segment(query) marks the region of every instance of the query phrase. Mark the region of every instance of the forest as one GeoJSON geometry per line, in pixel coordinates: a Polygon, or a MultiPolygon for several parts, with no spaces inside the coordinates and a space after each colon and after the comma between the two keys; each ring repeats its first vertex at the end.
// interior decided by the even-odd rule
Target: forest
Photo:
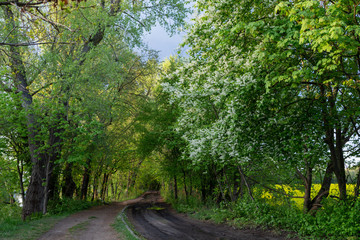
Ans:
{"type": "Polygon", "coordinates": [[[12,217],[30,221],[46,215],[59,213],[69,201],[96,202],[111,202],[134,198],[148,190],[157,190],[178,210],[219,222],[286,230],[302,238],[321,239],[357,239],[360,235],[360,175],[359,166],[360,144],[360,2],[353,0],[296,0],[292,1],[242,0],[108,0],[0,0],[0,231],[12,217]],[[185,28],[186,35],[180,47],[186,50],[186,55],[172,56],[161,62],[157,52],[144,44],[143,35],[159,24],[171,35],[185,28]],[[191,23],[184,20],[192,13],[191,23]]]}

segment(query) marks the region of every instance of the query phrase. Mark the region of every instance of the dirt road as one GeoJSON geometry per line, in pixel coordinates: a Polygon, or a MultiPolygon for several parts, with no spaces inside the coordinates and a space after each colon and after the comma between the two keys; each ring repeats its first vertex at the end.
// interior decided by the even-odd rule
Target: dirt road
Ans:
{"type": "Polygon", "coordinates": [[[91,208],[92,209],[82,211],[65,218],[59,222],[48,232],[41,236],[38,240],[114,240],[119,239],[119,235],[113,228],[111,225],[115,222],[115,218],[119,215],[122,209],[126,206],[138,203],[145,203],[149,204],[155,202],[161,202],[161,198],[158,192],[147,192],[138,198],[108,205],[99,206],[91,208]]]}
{"type": "Polygon", "coordinates": [[[111,226],[119,212],[124,208],[124,204],[115,203],[108,205],[98,206],[90,209],[79,212],[68,217],[64,219],[59,222],[48,232],[42,236],[39,240],[107,240],[111,240],[118,239],[118,235],[114,229],[111,226]]]}
{"type": "Polygon", "coordinates": [[[145,203],[137,203],[137,204],[130,206],[126,209],[126,214],[137,232],[147,239],[152,240],[210,240],[218,240],[222,239],[233,240],[277,240],[284,239],[286,237],[274,236],[269,232],[258,230],[237,230],[228,226],[214,224],[207,222],[198,221],[177,213],[172,210],[168,204],[162,203],[153,204],[145,203]]]}
{"type": "Polygon", "coordinates": [[[203,222],[188,218],[185,215],[176,213],[168,204],[164,203],[158,192],[148,192],[136,199],[130,200],[119,203],[113,203],[109,205],[100,206],[76,213],[62,220],[58,223],[48,232],[42,236],[39,240],[114,240],[119,239],[119,236],[111,226],[116,217],[125,206],[128,206],[125,212],[129,220],[137,232],[141,234],[144,238],[151,240],[168,240],[183,239],[210,240],[214,239],[245,240],[276,240],[285,239],[285,237],[274,237],[271,233],[258,230],[236,230],[228,226],[212,224],[207,222],[203,222]]]}

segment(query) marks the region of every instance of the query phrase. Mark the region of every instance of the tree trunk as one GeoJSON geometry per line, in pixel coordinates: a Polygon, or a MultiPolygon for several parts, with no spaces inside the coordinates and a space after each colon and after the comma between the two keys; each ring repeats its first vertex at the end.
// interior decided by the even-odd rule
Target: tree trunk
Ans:
{"type": "Polygon", "coordinates": [[[184,187],[186,199],[187,202],[188,200],[188,194],[186,182],[186,174],[184,169],[183,171],[183,177],[184,187]]]}
{"type": "Polygon", "coordinates": [[[128,195],[131,183],[131,177],[132,175],[131,170],[129,170],[127,182],[125,193],[127,197],[128,195]]]}
{"type": "MultiPolygon", "coordinates": [[[[55,199],[59,198],[59,180],[60,168],[59,164],[55,162],[61,158],[62,143],[63,143],[62,135],[65,130],[63,126],[63,121],[66,121],[66,113],[62,112],[56,113],[56,117],[53,122],[50,122],[49,131],[49,139],[48,143],[49,145],[48,154],[49,168],[47,173],[48,175],[48,189],[49,199],[55,199]]],[[[64,101],[63,104],[66,110],[68,107],[68,101],[64,101]]]]}
{"type": "Polygon", "coordinates": [[[347,197],[346,175],[345,168],[345,162],[343,148],[344,144],[345,144],[343,139],[342,132],[340,128],[339,128],[337,129],[336,130],[336,149],[335,147],[336,153],[335,151],[336,159],[336,166],[334,169],[335,174],[337,178],[339,190],[340,192],[340,199],[344,201],[347,197]]]}
{"type": "Polygon", "coordinates": [[[201,179],[201,200],[204,204],[206,200],[206,190],[205,181],[202,177],[201,179]]]}
{"type": "MultiPolygon", "coordinates": [[[[44,193],[43,208],[43,214],[46,214],[47,210],[47,205],[49,198],[49,186],[52,164],[51,160],[49,159],[48,158],[46,164],[45,181],[44,193]]],[[[50,156],[49,157],[50,159],[50,156]]]]}
{"type": "MultiPolygon", "coordinates": [[[[222,200],[226,201],[226,199],[225,195],[221,181],[218,177],[217,171],[215,167],[213,167],[213,169],[214,175],[219,187],[220,193],[218,197],[217,198],[216,202],[218,203],[222,202],[220,201],[222,200]]],[[[221,171],[222,173],[224,172],[222,171],[221,171]]]]}
{"type": "Polygon", "coordinates": [[[297,173],[303,181],[305,189],[304,198],[303,208],[303,212],[306,213],[310,210],[311,206],[311,196],[312,178],[312,173],[313,169],[307,162],[306,165],[306,172],[305,176],[297,169],[296,168],[297,173]]]}
{"type": "Polygon", "coordinates": [[[245,189],[244,191],[245,187],[245,183],[243,178],[240,174],[240,188],[239,186],[240,190],[239,188],[239,194],[241,198],[244,196],[245,189]]]}
{"type": "Polygon", "coordinates": [[[23,205],[25,201],[25,193],[23,181],[23,165],[24,163],[22,159],[20,161],[20,157],[18,153],[17,154],[17,170],[19,178],[19,181],[21,193],[21,200],[23,205]]]}
{"type": "Polygon", "coordinates": [[[355,198],[359,197],[359,193],[360,181],[360,168],[359,166],[357,176],[357,180],[356,185],[354,191],[355,198]]]}
{"type": "Polygon", "coordinates": [[[37,160],[33,165],[30,179],[30,183],[26,193],[25,201],[23,209],[23,218],[24,220],[28,217],[35,213],[41,213],[43,212],[44,190],[43,183],[43,179],[46,177],[42,174],[44,170],[45,161],[39,160],[37,160]]]}
{"type": "Polygon", "coordinates": [[[115,200],[116,192],[115,186],[114,185],[113,180],[112,178],[110,182],[111,190],[111,199],[112,201],[115,200]]]}
{"type": "Polygon", "coordinates": [[[49,192],[49,200],[54,200],[59,199],[60,192],[59,179],[59,164],[58,166],[57,164],[52,167],[53,168],[50,176],[48,188],[49,192]]]}
{"type": "Polygon", "coordinates": [[[73,163],[66,163],[66,165],[63,173],[64,179],[64,184],[62,188],[62,193],[63,197],[72,198],[76,189],[76,185],[72,177],[72,171],[73,163]]]}
{"type": "Polygon", "coordinates": [[[333,172],[335,173],[338,184],[340,194],[340,198],[341,200],[345,200],[347,196],[346,185],[346,178],[344,161],[343,152],[343,144],[341,138],[341,132],[338,128],[336,131],[336,143],[335,145],[334,132],[333,130],[329,130],[327,134],[327,136],[326,143],[327,143],[330,150],[331,159],[333,167],[333,172]]]}
{"type": "MultiPolygon", "coordinates": [[[[35,138],[37,134],[36,127],[36,120],[34,115],[31,111],[32,101],[32,97],[29,92],[25,69],[21,53],[18,48],[14,46],[10,46],[9,56],[15,84],[17,91],[21,93],[22,106],[27,112],[26,118],[27,122],[28,138],[30,154],[33,166],[31,172],[30,183],[27,192],[24,204],[22,217],[24,220],[33,213],[42,212],[43,204],[44,191],[42,183],[42,180],[44,176],[44,162],[40,157],[38,152],[39,144],[35,138]]],[[[6,19],[13,29],[9,36],[14,42],[18,42],[17,35],[18,31],[18,27],[15,22],[15,17],[10,6],[3,7],[6,19]]]]}
{"type": "Polygon", "coordinates": [[[189,180],[189,195],[192,196],[193,188],[192,179],[192,175],[191,173],[189,180]]]}
{"type": "Polygon", "coordinates": [[[91,168],[90,166],[91,160],[89,157],[88,160],[87,160],[83,176],[82,184],[81,189],[81,199],[84,200],[86,199],[87,195],[88,187],[90,179],[91,168]]]}
{"type": "Polygon", "coordinates": [[[308,207],[310,213],[315,214],[317,209],[318,209],[322,206],[320,204],[322,200],[322,199],[326,198],[329,194],[332,178],[333,168],[333,163],[334,162],[330,161],[327,166],[326,171],[324,175],[323,181],[320,189],[316,197],[314,197],[308,207]]]}
{"type": "Polygon", "coordinates": [[[304,199],[304,203],[303,208],[304,212],[308,212],[310,208],[311,202],[311,197],[312,179],[312,170],[313,170],[309,165],[306,170],[305,191],[304,199]]]}
{"type": "Polygon", "coordinates": [[[93,193],[91,201],[95,201],[93,200],[97,199],[97,183],[96,185],[97,181],[97,175],[95,175],[93,181],[93,193]]]}
{"type": "Polygon", "coordinates": [[[174,177],[174,198],[177,199],[178,199],[178,192],[177,179],[175,174],[174,177]]]}
{"type": "Polygon", "coordinates": [[[107,185],[109,174],[105,173],[104,172],[102,185],[101,192],[101,196],[100,196],[102,200],[105,200],[105,195],[107,187],[107,185]]]}
{"type": "MultiPolygon", "coordinates": [[[[335,96],[331,96],[327,98],[327,103],[325,99],[323,102],[323,122],[325,130],[325,142],[328,146],[330,151],[330,156],[332,163],[332,169],[336,176],[340,193],[340,199],[345,200],[347,196],[346,186],[345,162],[343,148],[346,142],[345,138],[346,137],[342,136],[341,123],[337,116],[337,107],[335,104],[335,96]]],[[[325,87],[321,87],[321,93],[323,98],[326,99],[326,91],[325,87]]],[[[332,91],[337,89],[330,89],[332,93],[332,91]]]]}
{"type": "Polygon", "coordinates": [[[238,165],[237,168],[238,166],[238,170],[241,176],[248,191],[249,195],[252,200],[253,202],[254,200],[254,198],[251,191],[251,188],[247,180],[246,181],[246,177],[244,173],[243,172],[242,168],[238,165]]]}
{"type": "Polygon", "coordinates": [[[233,177],[234,177],[233,183],[234,182],[233,186],[233,190],[232,190],[234,198],[233,202],[234,201],[236,201],[239,197],[241,190],[241,186],[239,186],[238,177],[239,177],[235,172],[233,177]]]}

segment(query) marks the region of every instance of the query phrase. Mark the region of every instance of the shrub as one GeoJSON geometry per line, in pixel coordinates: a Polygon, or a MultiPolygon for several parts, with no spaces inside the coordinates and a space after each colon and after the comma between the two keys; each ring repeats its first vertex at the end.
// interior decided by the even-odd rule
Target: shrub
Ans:
{"type": "Polygon", "coordinates": [[[48,213],[52,215],[54,214],[73,213],[82,210],[90,208],[92,206],[99,205],[102,203],[98,201],[94,202],[88,202],[88,201],[72,199],[68,198],[64,198],[56,201],[49,201],[48,208],[48,213]]]}
{"type": "Polygon", "coordinates": [[[298,207],[285,203],[277,205],[270,203],[264,199],[259,199],[255,201],[244,198],[235,203],[223,204],[218,205],[196,206],[188,204],[184,202],[177,202],[174,207],[179,211],[190,213],[198,219],[212,220],[216,222],[226,222],[240,227],[247,226],[261,226],[273,229],[285,230],[298,233],[302,237],[318,239],[349,239],[347,240],[357,239],[360,234],[360,201],[351,201],[339,202],[332,199],[328,199],[323,202],[323,208],[319,210],[315,216],[308,214],[304,214],[298,207]]]}

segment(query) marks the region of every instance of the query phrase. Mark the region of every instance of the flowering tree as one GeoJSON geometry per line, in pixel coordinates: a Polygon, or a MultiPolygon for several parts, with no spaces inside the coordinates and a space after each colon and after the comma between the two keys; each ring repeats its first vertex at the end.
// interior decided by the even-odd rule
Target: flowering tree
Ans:
{"type": "Polygon", "coordinates": [[[339,187],[341,200],[347,198],[345,168],[346,158],[358,154],[358,142],[359,112],[355,109],[359,101],[358,68],[357,61],[358,47],[358,6],[346,1],[294,1],[290,2],[272,1],[211,1],[201,0],[197,2],[199,14],[183,45],[189,45],[189,60],[175,75],[180,79],[177,83],[165,86],[175,99],[179,101],[183,111],[178,121],[178,128],[184,131],[183,137],[188,143],[188,155],[195,164],[214,163],[221,169],[227,166],[237,167],[242,178],[246,182],[260,183],[259,179],[253,179],[261,173],[261,178],[270,180],[275,175],[275,181],[279,182],[296,174],[303,181],[306,188],[304,208],[309,210],[317,205],[322,198],[328,195],[332,172],[336,175],[339,187]],[[321,190],[314,199],[310,199],[312,174],[315,165],[325,171],[321,190]]]}

